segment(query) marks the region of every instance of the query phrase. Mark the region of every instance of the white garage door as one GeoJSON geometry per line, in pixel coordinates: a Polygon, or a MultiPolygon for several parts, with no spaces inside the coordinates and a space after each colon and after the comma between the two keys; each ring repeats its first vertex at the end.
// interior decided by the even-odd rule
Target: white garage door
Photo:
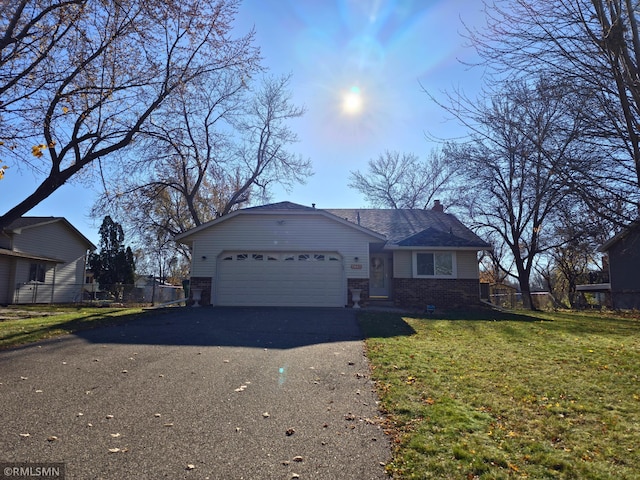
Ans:
{"type": "Polygon", "coordinates": [[[225,252],[218,258],[218,273],[216,285],[216,301],[217,305],[252,306],[316,306],[341,307],[345,305],[343,278],[343,264],[340,254],[329,252],[289,252],[285,253],[255,252],[225,252]]]}

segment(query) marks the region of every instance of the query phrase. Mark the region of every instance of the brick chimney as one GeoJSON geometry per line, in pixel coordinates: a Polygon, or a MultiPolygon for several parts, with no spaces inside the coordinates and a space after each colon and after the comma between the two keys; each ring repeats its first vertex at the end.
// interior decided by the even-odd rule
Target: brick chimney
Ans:
{"type": "Polygon", "coordinates": [[[434,200],[434,204],[432,208],[433,211],[442,212],[444,211],[444,208],[440,201],[441,200],[434,200]]]}

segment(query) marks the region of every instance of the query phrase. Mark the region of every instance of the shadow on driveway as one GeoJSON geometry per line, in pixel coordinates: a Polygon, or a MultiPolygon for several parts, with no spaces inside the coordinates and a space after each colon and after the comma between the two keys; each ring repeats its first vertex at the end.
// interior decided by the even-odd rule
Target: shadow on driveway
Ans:
{"type": "Polygon", "coordinates": [[[152,312],[139,319],[116,326],[75,332],[75,335],[93,343],[213,346],[234,346],[260,348],[288,349],[316,344],[360,340],[364,339],[354,311],[349,309],[321,308],[305,308],[253,307],[249,308],[227,307],[213,308],[180,308],[161,310],[156,314],[152,312]]]}

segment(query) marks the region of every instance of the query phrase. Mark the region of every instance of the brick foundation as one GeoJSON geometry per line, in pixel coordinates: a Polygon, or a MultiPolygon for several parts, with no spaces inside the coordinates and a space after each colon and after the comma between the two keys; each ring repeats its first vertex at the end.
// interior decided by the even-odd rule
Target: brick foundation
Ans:
{"type": "Polygon", "coordinates": [[[350,289],[361,289],[360,300],[359,305],[364,306],[368,303],[369,295],[369,279],[364,279],[360,278],[356,279],[352,278],[347,278],[347,292],[348,306],[352,307],[353,305],[352,297],[350,289]]]}
{"type": "Polygon", "coordinates": [[[435,305],[437,309],[444,309],[474,307],[480,305],[479,292],[479,279],[428,279],[424,278],[416,279],[394,278],[393,283],[393,298],[396,306],[407,308],[425,309],[427,305],[435,305]]]}
{"type": "Polygon", "coordinates": [[[202,306],[211,306],[211,289],[213,281],[211,277],[191,277],[190,282],[190,291],[188,305],[190,306],[194,304],[193,297],[193,290],[201,289],[202,291],[199,304],[202,306]]]}

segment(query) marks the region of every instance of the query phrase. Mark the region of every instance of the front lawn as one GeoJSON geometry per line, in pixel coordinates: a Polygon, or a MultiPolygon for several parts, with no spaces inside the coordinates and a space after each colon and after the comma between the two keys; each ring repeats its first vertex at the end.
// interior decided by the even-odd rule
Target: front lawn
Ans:
{"type": "Polygon", "coordinates": [[[141,308],[108,308],[61,306],[14,306],[3,309],[0,318],[0,348],[18,345],[99,326],[108,325],[130,320],[143,313],[141,308]]]}
{"type": "Polygon", "coordinates": [[[510,314],[487,311],[482,313],[426,317],[370,312],[362,313],[360,318],[372,371],[387,419],[387,427],[394,443],[394,455],[386,470],[396,478],[475,479],[547,478],[560,479],[633,479],[640,473],[640,319],[601,314],[519,312],[510,314]]]}

